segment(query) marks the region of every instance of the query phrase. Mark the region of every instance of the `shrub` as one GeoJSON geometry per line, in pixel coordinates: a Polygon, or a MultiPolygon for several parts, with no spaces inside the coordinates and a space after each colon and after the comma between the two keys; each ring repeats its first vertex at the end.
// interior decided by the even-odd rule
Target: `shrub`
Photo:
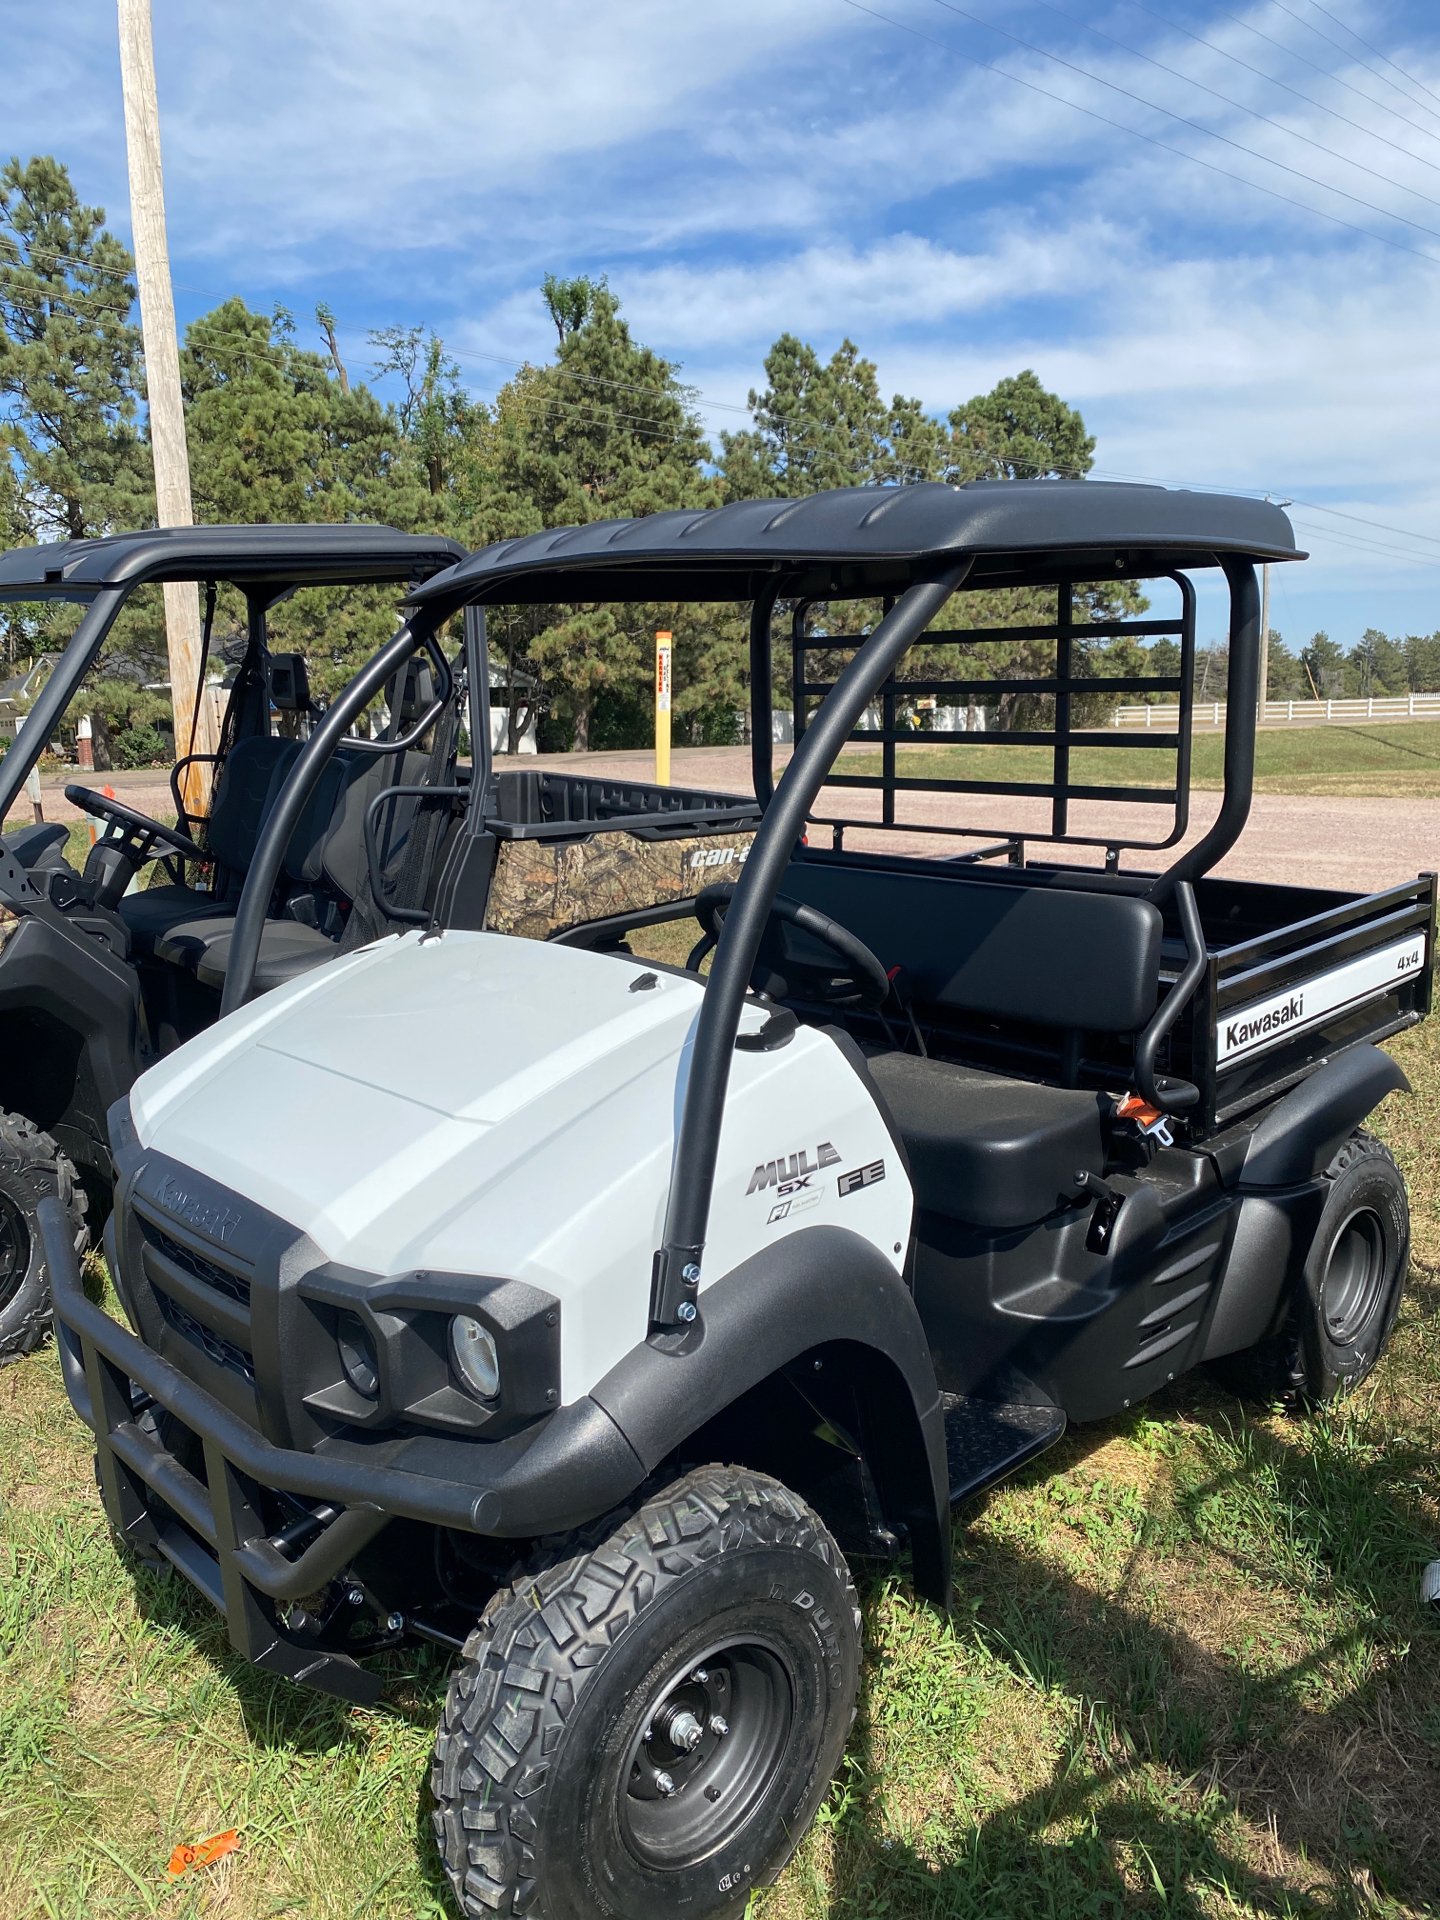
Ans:
{"type": "Polygon", "coordinates": [[[112,733],[112,757],[116,768],[123,769],[169,767],[172,760],[172,750],[170,738],[152,726],[142,723],[112,733]]]}

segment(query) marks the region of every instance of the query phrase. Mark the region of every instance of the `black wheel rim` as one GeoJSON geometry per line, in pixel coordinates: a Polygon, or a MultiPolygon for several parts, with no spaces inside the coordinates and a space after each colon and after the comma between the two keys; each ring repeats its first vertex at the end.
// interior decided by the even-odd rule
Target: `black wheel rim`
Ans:
{"type": "Polygon", "coordinates": [[[0,1310],[7,1306],[21,1287],[29,1270],[31,1247],[30,1235],[23,1215],[7,1195],[0,1193],[0,1310]]]}
{"type": "Polygon", "coordinates": [[[1365,1326],[1383,1293],[1385,1274],[1385,1233],[1378,1215],[1368,1209],[1359,1210],[1344,1221],[1331,1244],[1322,1285],[1322,1311],[1327,1335],[1336,1346],[1351,1345],[1365,1326]]]}
{"type": "Polygon", "coordinates": [[[720,1645],[680,1667],[656,1693],[629,1750],[621,1779],[620,1827],[627,1846],[640,1862],[653,1869],[675,1872],[702,1862],[730,1843],[755,1815],[780,1768],[789,1745],[795,1711],[795,1686],[787,1663],[774,1645],[748,1640],[720,1645]]]}

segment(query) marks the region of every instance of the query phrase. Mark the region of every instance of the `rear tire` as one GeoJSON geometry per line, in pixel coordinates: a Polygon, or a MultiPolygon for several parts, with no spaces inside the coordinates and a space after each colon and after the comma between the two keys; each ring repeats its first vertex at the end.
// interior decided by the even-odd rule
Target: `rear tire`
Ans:
{"type": "Polygon", "coordinates": [[[87,1245],[86,1197],[72,1163],[61,1153],[53,1139],[20,1115],[0,1113],[0,1366],[27,1355],[40,1345],[53,1322],[50,1283],[36,1216],[40,1201],[48,1197],[58,1197],[69,1214],[77,1254],[87,1245]]]}
{"type": "Polygon", "coordinates": [[[436,1840],[462,1912],[476,1920],[515,1913],[531,1920],[698,1920],[742,1913],[750,1890],[774,1880],[807,1829],[839,1762],[854,1715],[860,1660],[860,1616],[846,1563],[820,1519],[796,1496],[763,1474],[712,1466],[685,1475],[599,1541],[574,1539],[491,1600],[451,1682],[431,1773],[436,1840]]]}
{"type": "Polygon", "coordinates": [[[1263,1401],[1289,1396],[1311,1405],[1329,1404],[1353,1390],[1373,1369],[1382,1355],[1397,1315],[1409,1262],[1409,1210],[1405,1183],[1387,1147],[1362,1128],[1345,1142],[1323,1175],[1329,1189],[1286,1323],[1280,1334],[1213,1365],[1218,1378],[1244,1397],[1263,1401]]]}

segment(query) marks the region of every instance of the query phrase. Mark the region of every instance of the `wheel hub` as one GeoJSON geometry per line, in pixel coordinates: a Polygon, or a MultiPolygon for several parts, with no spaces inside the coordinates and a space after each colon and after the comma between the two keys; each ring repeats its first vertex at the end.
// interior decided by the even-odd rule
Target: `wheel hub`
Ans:
{"type": "Polygon", "coordinates": [[[19,1290],[29,1269],[31,1248],[30,1237],[23,1215],[7,1195],[0,1194],[0,1309],[4,1308],[19,1290]]]}
{"type": "Polygon", "coordinates": [[[776,1650],[754,1642],[716,1649],[699,1665],[687,1665],[661,1688],[634,1741],[621,1797],[620,1824],[629,1849],[646,1865],[674,1870],[695,1864],[722,1848],[750,1819],[784,1758],[794,1714],[794,1692],[788,1669],[776,1650]]]}
{"type": "Polygon", "coordinates": [[[1377,1214],[1364,1208],[1345,1219],[1330,1246],[1321,1287],[1321,1307],[1328,1336],[1338,1346],[1348,1346],[1361,1334],[1374,1310],[1385,1283],[1385,1233],[1377,1214]]]}

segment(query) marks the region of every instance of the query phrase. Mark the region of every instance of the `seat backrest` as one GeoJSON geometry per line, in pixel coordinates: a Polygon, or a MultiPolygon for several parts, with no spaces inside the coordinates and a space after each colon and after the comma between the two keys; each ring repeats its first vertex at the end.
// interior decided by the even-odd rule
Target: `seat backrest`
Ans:
{"type": "Polygon", "coordinates": [[[222,767],[207,825],[208,844],[221,864],[235,874],[243,875],[250,866],[273,792],[277,791],[300,749],[297,741],[262,735],[241,738],[232,747],[222,767]]]}
{"type": "MultiPolygon", "coordinates": [[[[1130,896],[827,865],[799,860],[790,865],[779,892],[829,915],[861,938],[888,967],[903,963],[922,1003],[1097,1032],[1132,1033],[1147,1024],[1157,1004],[1162,916],[1153,903],[1130,896]]],[[[785,959],[834,971],[835,957],[788,924],[771,919],[761,956],[782,969],[785,959]]]]}
{"type": "MultiPolygon", "coordinates": [[[[412,751],[402,756],[398,767],[393,756],[379,757],[340,749],[328,764],[290,839],[284,865],[290,879],[302,885],[326,884],[343,899],[353,902],[360,894],[367,873],[363,816],[375,797],[391,784],[412,785],[423,781],[429,758],[424,752],[412,751]]],[[[377,843],[388,870],[403,847],[406,828],[419,803],[408,795],[381,812],[377,821],[377,843]]]]}

